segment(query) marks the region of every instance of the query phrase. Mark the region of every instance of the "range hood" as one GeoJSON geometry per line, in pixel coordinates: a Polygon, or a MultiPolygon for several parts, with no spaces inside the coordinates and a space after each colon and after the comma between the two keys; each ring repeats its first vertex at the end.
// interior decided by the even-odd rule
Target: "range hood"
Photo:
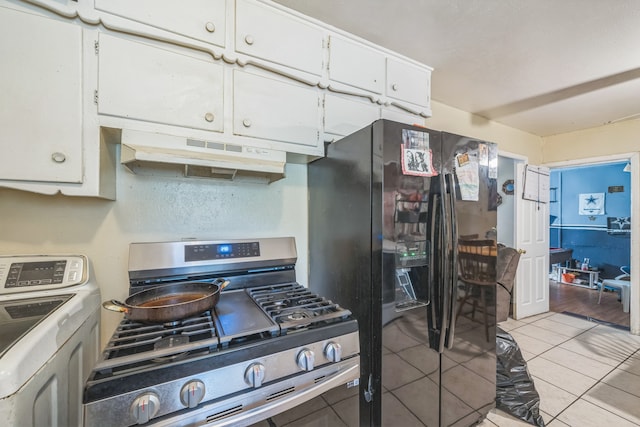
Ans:
{"type": "Polygon", "coordinates": [[[122,129],[121,138],[121,163],[134,172],[137,168],[141,168],[168,165],[176,165],[182,168],[185,176],[205,178],[220,178],[228,180],[249,180],[270,183],[285,177],[286,152],[234,144],[194,139],[158,133],[126,129],[122,129]]]}

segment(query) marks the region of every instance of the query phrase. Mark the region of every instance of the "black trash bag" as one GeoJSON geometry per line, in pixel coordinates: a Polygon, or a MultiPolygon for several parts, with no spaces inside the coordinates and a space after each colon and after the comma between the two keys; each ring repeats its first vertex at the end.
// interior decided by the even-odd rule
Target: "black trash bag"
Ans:
{"type": "Polygon", "coordinates": [[[544,427],[544,422],[539,412],[540,397],[535,388],[533,380],[528,372],[527,365],[514,338],[497,326],[496,337],[497,371],[496,386],[496,408],[535,426],[544,427]]]}

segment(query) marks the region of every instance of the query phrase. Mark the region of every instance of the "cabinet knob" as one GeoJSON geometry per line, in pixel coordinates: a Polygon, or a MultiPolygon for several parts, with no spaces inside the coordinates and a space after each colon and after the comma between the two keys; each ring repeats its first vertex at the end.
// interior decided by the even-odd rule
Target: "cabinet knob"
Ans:
{"type": "Polygon", "coordinates": [[[206,30],[211,33],[215,32],[215,25],[211,22],[207,22],[205,26],[206,30]]]}
{"type": "Polygon", "coordinates": [[[251,124],[251,120],[247,119],[244,119],[243,122],[242,122],[245,127],[250,127],[252,123],[251,124]]]}
{"type": "Polygon", "coordinates": [[[66,158],[66,156],[62,153],[58,152],[54,152],[51,157],[53,161],[57,163],[61,163],[65,162],[66,158]]]}
{"type": "Polygon", "coordinates": [[[398,89],[398,84],[393,84],[391,87],[393,91],[397,91],[398,89]]]}
{"type": "Polygon", "coordinates": [[[248,45],[252,45],[254,43],[254,39],[253,36],[249,35],[248,35],[246,36],[245,37],[245,41],[248,45]]]}
{"type": "Polygon", "coordinates": [[[208,122],[213,122],[213,121],[215,117],[213,113],[209,112],[208,111],[205,115],[205,120],[208,122]]]}

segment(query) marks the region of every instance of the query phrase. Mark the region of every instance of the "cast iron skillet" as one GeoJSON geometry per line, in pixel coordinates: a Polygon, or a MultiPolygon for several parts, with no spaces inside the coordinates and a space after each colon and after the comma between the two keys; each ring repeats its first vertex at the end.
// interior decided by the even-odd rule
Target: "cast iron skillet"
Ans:
{"type": "Polygon", "coordinates": [[[123,302],[112,300],[103,303],[103,307],[108,310],[124,313],[128,319],[145,323],[167,323],[195,316],[213,308],[217,303],[220,297],[220,292],[230,283],[226,279],[217,279],[212,282],[187,282],[158,286],[131,295],[123,302]]]}

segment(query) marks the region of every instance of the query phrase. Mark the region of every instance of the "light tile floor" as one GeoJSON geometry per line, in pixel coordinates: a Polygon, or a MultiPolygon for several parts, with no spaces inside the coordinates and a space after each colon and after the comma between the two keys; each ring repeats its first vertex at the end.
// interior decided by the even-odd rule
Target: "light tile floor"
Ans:
{"type": "MultiPolygon", "coordinates": [[[[552,427],[563,427],[640,426],[640,336],[632,335],[627,331],[572,316],[550,312],[518,321],[511,319],[498,325],[514,337],[526,361],[540,399],[540,413],[546,425],[552,427]]],[[[531,425],[498,410],[493,410],[479,426],[486,427],[522,427],[531,425]]]]}

